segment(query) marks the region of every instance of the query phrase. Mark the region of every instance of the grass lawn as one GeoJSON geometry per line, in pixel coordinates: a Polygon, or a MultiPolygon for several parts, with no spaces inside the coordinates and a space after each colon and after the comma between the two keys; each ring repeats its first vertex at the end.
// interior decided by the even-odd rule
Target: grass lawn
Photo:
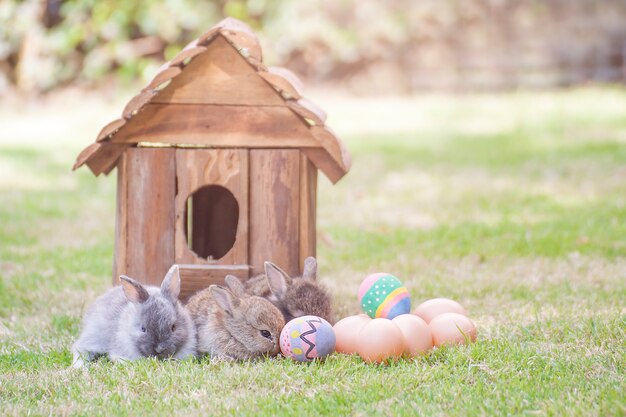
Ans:
{"type": "Polygon", "coordinates": [[[2,102],[0,106],[0,364],[0,409],[2,415],[240,415],[473,416],[477,415],[626,416],[626,89],[614,87],[561,91],[459,96],[433,95],[401,99],[344,99],[319,93],[314,99],[330,113],[329,124],[342,136],[353,154],[353,170],[336,186],[319,179],[318,250],[322,282],[333,291],[338,318],[359,312],[356,296],[359,283],[369,272],[388,271],[401,278],[411,293],[414,305],[430,297],[445,296],[462,302],[478,326],[478,341],[470,346],[440,349],[427,357],[370,367],[354,356],[334,355],[323,363],[297,364],[278,358],[249,363],[139,361],[128,365],[99,361],[86,371],[69,370],[71,344],[77,336],[84,307],[109,286],[113,247],[115,175],[95,179],[87,170],[69,171],[79,150],[93,141],[100,127],[117,115],[130,95],[48,99],[40,104],[2,102]]]}

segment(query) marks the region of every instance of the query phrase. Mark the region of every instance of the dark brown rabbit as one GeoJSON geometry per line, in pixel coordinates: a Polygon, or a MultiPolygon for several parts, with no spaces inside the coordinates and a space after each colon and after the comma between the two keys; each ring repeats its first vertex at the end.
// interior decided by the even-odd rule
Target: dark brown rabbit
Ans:
{"type": "MultiPolygon", "coordinates": [[[[265,273],[250,279],[241,284],[247,293],[265,298],[273,303],[281,312],[286,322],[296,317],[307,315],[315,315],[323,318],[333,324],[332,305],[332,300],[328,291],[317,283],[317,261],[313,256],[305,259],[302,277],[291,277],[283,270],[271,262],[264,262],[265,273]]],[[[232,281],[226,281],[231,289],[236,292],[238,288],[233,288],[232,281]]]]}

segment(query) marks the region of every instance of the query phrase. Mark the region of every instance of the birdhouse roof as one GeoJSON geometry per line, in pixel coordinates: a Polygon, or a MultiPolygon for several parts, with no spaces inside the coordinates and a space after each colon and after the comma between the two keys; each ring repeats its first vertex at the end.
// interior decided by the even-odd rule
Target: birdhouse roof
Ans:
{"type": "Polygon", "coordinates": [[[256,36],[246,24],[235,19],[227,18],[190,43],[171,60],[160,67],[156,75],[123,109],[121,117],[104,126],[93,143],[78,155],[74,170],[86,163],[95,175],[108,174],[116,165],[118,159],[128,147],[139,146],[214,147],[261,148],[299,148],[332,182],[336,182],[348,172],[351,164],[350,154],[326,123],[326,113],[302,95],[302,83],[294,73],[282,67],[267,67],[263,64],[261,47],[256,36]]]}

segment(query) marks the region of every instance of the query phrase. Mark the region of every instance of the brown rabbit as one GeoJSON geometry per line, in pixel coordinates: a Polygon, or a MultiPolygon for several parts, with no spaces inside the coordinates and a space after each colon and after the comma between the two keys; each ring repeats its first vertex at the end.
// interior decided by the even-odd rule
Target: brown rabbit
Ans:
{"type": "Polygon", "coordinates": [[[260,296],[270,300],[282,313],[286,323],[294,318],[306,315],[315,315],[323,318],[333,324],[332,309],[332,302],[330,294],[317,283],[317,261],[313,256],[305,259],[302,277],[291,277],[283,270],[271,262],[264,262],[265,273],[249,279],[243,284],[234,277],[227,283],[232,290],[237,293],[238,289],[232,286],[234,280],[239,282],[238,288],[242,286],[248,294],[260,296]]]}
{"type": "MultiPolygon", "coordinates": [[[[198,339],[197,350],[199,354],[207,354],[216,358],[232,360],[244,360],[267,355],[276,355],[279,351],[279,341],[280,333],[285,323],[281,313],[273,304],[263,298],[235,292],[221,286],[211,285],[210,287],[199,292],[190,298],[187,307],[196,326],[198,339]]],[[[227,277],[227,281],[231,282],[234,277],[227,277]]]]}

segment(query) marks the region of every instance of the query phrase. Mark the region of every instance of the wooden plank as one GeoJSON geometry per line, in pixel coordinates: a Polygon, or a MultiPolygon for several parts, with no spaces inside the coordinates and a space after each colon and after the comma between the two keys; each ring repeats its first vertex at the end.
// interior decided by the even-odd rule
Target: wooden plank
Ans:
{"type": "Polygon", "coordinates": [[[162,85],[180,75],[182,71],[181,68],[176,66],[170,67],[168,62],[164,64],[164,65],[160,67],[157,73],[148,84],[142,91],[146,91],[157,90],[162,87],[162,85]]]}
{"type": "Polygon", "coordinates": [[[302,152],[318,169],[322,171],[331,182],[335,184],[347,173],[333,158],[325,148],[303,148],[302,152]]]}
{"type": "Polygon", "coordinates": [[[175,220],[174,201],[176,193],[175,148],[132,148],[127,151],[126,165],[127,173],[127,219],[126,270],[128,275],[142,282],[159,286],[165,274],[174,262],[174,224],[175,220]]]}
{"type": "Polygon", "coordinates": [[[280,92],[285,98],[297,100],[301,98],[299,91],[287,80],[279,74],[275,74],[268,72],[259,72],[259,76],[260,76],[267,82],[280,92]]]}
{"type": "Polygon", "coordinates": [[[239,205],[239,216],[235,242],[232,248],[218,262],[223,265],[234,264],[248,264],[248,247],[247,243],[249,198],[248,193],[248,151],[244,149],[176,149],[177,186],[178,192],[176,196],[176,246],[175,257],[177,263],[194,264],[211,264],[217,260],[200,259],[188,246],[185,231],[187,221],[186,216],[186,202],[189,196],[199,188],[205,185],[221,185],[230,191],[236,199],[239,205]]]}
{"type": "Polygon", "coordinates": [[[97,152],[101,149],[102,144],[96,142],[91,144],[80,152],[80,154],[78,155],[72,170],[75,170],[82,166],[83,164],[97,152]]]}
{"type": "Polygon", "coordinates": [[[111,139],[114,143],[127,143],[150,142],[176,144],[192,144],[231,147],[320,147],[319,143],[312,135],[305,123],[286,107],[234,106],[208,105],[156,104],[151,102],[111,139]]]}
{"type": "Polygon", "coordinates": [[[300,241],[299,260],[299,265],[304,265],[304,260],[310,256],[316,257],[316,215],[317,193],[317,169],[307,157],[301,153],[300,170],[300,224],[299,237],[300,241]]]}
{"type": "Polygon", "coordinates": [[[186,302],[193,293],[208,287],[213,284],[224,285],[224,279],[226,275],[233,275],[244,280],[249,278],[249,266],[245,265],[207,265],[179,264],[181,280],[181,292],[179,297],[181,301],[186,302]]]}
{"type": "Polygon", "coordinates": [[[233,29],[222,28],[220,32],[238,51],[241,55],[255,65],[262,63],[262,50],[258,39],[254,33],[233,29]]]}
{"type": "Polygon", "coordinates": [[[300,183],[300,154],[299,150],[283,149],[251,149],[250,154],[250,215],[249,224],[250,236],[249,257],[252,268],[252,274],[263,273],[263,262],[268,261],[274,262],[290,274],[298,274],[300,270],[299,253],[300,248],[298,241],[299,235],[300,195],[299,191],[300,183]]]}
{"type": "Polygon", "coordinates": [[[112,285],[119,285],[119,276],[127,273],[127,226],[128,194],[128,152],[119,158],[117,165],[117,187],[116,210],[115,233],[115,242],[112,285]]]}
{"type": "Polygon", "coordinates": [[[186,67],[184,71],[179,75],[152,100],[156,103],[220,104],[243,105],[265,105],[284,106],[284,102],[280,95],[263,80],[252,67],[223,36],[219,34],[207,46],[207,51],[195,57],[186,67]]]}
{"type": "Polygon", "coordinates": [[[174,66],[187,65],[186,61],[192,59],[198,55],[206,51],[206,47],[196,45],[196,42],[192,42],[186,47],[177,54],[169,63],[170,66],[174,66]]]}
{"type": "Polygon", "coordinates": [[[251,64],[257,66],[262,66],[262,50],[258,38],[249,25],[239,20],[228,17],[218,23],[215,27],[218,27],[221,34],[228,39],[251,64]]]}
{"type": "Polygon", "coordinates": [[[206,32],[194,41],[197,45],[202,46],[209,44],[219,33],[219,28],[217,27],[213,27],[206,32]]]}
{"type": "Polygon", "coordinates": [[[282,67],[274,66],[270,66],[272,67],[268,67],[267,72],[278,75],[287,80],[293,87],[297,91],[298,95],[301,95],[304,88],[304,84],[296,74],[292,71],[286,68],[282,67]]]}
{"type": "Polygon", "coordinates": [[[322,126],[324,125],[327,117],[326,113],[318,106],[309,100],[302,97],[296,101],[297,100],[290,100],[286,103],[288,107],[301,116],[305,118],[313,121],[315,125],[322,126]]]}
{"type": "Polygon", "coordinates": [[[85,162],[92,172],[97,176],[104,172],[104,173],[108,174],[115,166],[119,157],[123,154],[125,150],[132,146],[131,144],[114,143],[108,142],[100,142],[101,145],[85,162]]]}
{"type": "Polygon", "coordinates": [[[146,104],[155,96],[156,92],[149,90],[141,92],[132,98],[126,105],[122,113],[124,118],[129,119],[136,115],[141,108],[146,104]]]}
{"type": "Polygon", "coordinates": [[[331,182],[335,183],[345,175],[349,170],[351,166],[351,157],[349,151],[327,126],[311,126],[310,131],[315,137],[322,148],[310,148],[302,149],[303,153],[321,170],[327,175],[331,182]]]}
{"type": "Polygon", "coordinates": [[[97,137],[96,142],[100,142],[106,139],[111,135],[117,132],[121,127],[125,125],[126,120],[122,118],[118,119],[112,121],[102,128],[97,137]]]}

